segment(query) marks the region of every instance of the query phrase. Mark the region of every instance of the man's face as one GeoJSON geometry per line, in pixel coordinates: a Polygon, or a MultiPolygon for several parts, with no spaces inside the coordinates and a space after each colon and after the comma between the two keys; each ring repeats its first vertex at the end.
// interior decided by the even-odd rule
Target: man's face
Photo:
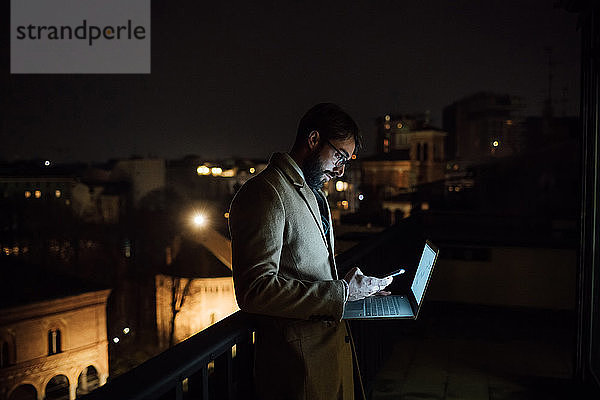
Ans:
{"type": "Polygon", "coordinates": [[[307,158],[302,168],[307,184],[313,188],[322,188],[324,183],[335,177],[341,177],[344,172],[344,161],[350,158],[354,151],[355,145],[354,137],[344,140],[334,139],[330,139],[328,144],[327,140],[321,137],[318,144],[307,158]]]}

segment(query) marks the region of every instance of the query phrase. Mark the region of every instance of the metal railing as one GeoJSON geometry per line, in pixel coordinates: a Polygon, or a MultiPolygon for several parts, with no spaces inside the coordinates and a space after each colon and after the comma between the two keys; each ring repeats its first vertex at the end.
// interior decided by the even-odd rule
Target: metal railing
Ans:
{"type": "Polygon", "coordinates": [[[252,393],[253,334],[254,327],[250,315],[241,312],[237,312],[171,348],[102,386],[82,398],[87,400],[108,399],[178,399],[225,399],[250,398],[247,393],[252,393]]]}
{"type": "MultiPolygon", "coordinates": [[[[86,400],[115,399],[123,400],[152,399],[230,399],[253,399],[253,382],[254,324],[252,315],[239,311],[110,381],[105,385],[82,397],[86,400]]],[[[354,266],[359,265],[363,271],[372,273],[389,271],[399,258],[398,240],[406,229],[393,227],[363,242],[337,257],[340,277],[354,266]]],[[[367,393],[375,376],[388,355],[392,337],[377,322],[358,321],[350,323],[356,346],[358,362],[367,393]]]]}

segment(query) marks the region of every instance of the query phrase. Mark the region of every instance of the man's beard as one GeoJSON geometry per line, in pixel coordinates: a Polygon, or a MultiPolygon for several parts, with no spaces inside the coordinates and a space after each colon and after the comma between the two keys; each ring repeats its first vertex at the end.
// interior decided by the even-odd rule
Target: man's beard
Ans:
{"type": "Polygon", "coordinates": [[[323,186],[326,180],[324,176],[324,171],[323,164],[320,158],[320,151],[316,150],[312,154],[307,157],[301,168],[303,172],[305,180],[309,187],[313,189],[321,189],[323,186]]]}

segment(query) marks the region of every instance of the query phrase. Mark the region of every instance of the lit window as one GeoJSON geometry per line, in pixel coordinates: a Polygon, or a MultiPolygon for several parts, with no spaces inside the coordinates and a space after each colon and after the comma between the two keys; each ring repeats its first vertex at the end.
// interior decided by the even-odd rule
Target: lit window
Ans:
{"type": "Polygon", "coordinates": [[[345,200],[341,202],[341,204],[344,209],[348,209],[349,204],[348,201],[345,200]]]}
{"type": "Polygon", "coordinates": [[[224,212],[224,216],[227,220],[229,218],[229,214],[227,211],[225,214],[224,212]]]}
{"type": "Polygon", "coordinates": [[[403,125],[400,121],[398,124],[397,122],[397,128],[400,129],[404,126],[403,125]]]}
{"type": "Polygon", "coordinates": [[[449,186],[448,189],[448,191],[452,192],[453,190],[454,192],[454,187],[453,186],[449,186]]]}
{"type": "Polygon", "coordinates": [[[348,189],[348,183],[343,181],[337,181],[335,186],[337,191],[340,192],[348,189]]]}
{"type": "Polygon", "coordinates": [[[509,119],[510,120],[506,120],[506,125],[511,126],[513,123],[513,121],[509,119]]]}
{"type": "Polygon", "coordinates": [[[429,210],[429,203],[427,202],[425,202],[421,204],[421,210],[429,210]]]}
{"type": "Polygon", "coordinates": [[[123,330],[123,331],[124,334],[128,334],[130,332],[130,328],[129,327],[125,327],[123,330]]]}
{"type": "Polygon", "coordinates": [[[41,191],[37,190],[34,193],[35,198],[38,198],[38,200],[41,196],[41,191]]]}
{"type": "Polygon", "coordinates": [[[29,191],[25,191],[25,198],[30,198],[31,196],[31,192],[29,191]]]}
{"type": "Polygon", "coordinates": [[[55,196],[56,198],[60,198],[61,196],[61,192],[60,190],[56,190],[55,192],[55,196]]]}
{"type": "Polygon", "coordinates": [[[386,130],[389,130],[390,128],[390,124],[387,124],[387,122],[384,126],[386,130]]]}
{"type": "Polygon", "coordinates": [[[5,254],[6,255],[10,255],[11,253],[11,252],[10,248],[6,247],[4,248],[3,249],[3,250],[5,254]]]}
{"type": "Polygon", "coordinates": [[[221,175],[223,171],[222,168],[218,167],[214,167],[210,169],[213,176],[219,176],[221,175]]]}
{"type": "Polygon", "coordinates": [[[48,331],[48,355],[51,355],[56,354],[62,352],[61,345],[61,332],[59,329],[56,329],[48,331]]]}
{"type": "Polygon", "coordinates": [[[386,115],[385,118],[386,121],[390,121],[390,116],[388,115],[386,115]]]}
{"type": "Polygon", "coordinates": [[[210,170],[207,166],[203,165],[197,168],[197,174],[200,175],[208,175],[210,174],[210,170]]]}

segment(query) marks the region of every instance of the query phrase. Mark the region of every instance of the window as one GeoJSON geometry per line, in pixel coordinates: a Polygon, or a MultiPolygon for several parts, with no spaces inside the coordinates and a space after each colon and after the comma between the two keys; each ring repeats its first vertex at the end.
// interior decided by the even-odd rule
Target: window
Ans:
{"type": "Polygon", "coordinates": [[[0,368],[4,368],[10,364],[9,359],[9,346],[7,342],[3,341],[2,341],[1,345],[0,360],[0,368]]]}
{"type": "Polygon", "coordinates": [[[54,329],[56,330],[52,330],[48,331],[48,355],[51,355],[56,354],[62,352],[61,345],[61,331],[58,329],[54,329]]]}

